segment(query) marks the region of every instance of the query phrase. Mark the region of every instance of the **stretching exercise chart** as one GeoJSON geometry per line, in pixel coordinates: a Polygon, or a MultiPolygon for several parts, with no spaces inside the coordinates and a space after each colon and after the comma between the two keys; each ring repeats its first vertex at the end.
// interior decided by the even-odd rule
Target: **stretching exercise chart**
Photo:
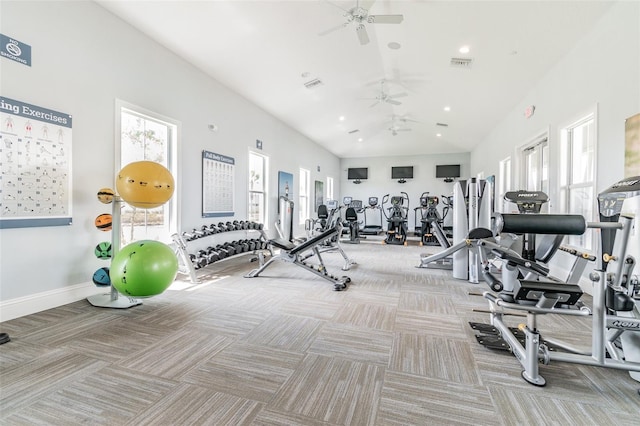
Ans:
{"type": "Polygon", "coordinates": [[[71,175],[72,119],[70,115],[0,96],[0,210],[0,228],[70,225],[72,221],[71,212],[71,175]]]}

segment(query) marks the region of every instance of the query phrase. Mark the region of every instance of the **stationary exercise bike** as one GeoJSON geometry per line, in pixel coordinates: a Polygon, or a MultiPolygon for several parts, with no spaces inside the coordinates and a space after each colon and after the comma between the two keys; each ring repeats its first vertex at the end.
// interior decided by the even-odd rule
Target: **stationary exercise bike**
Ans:
{"type": "Polygon", "coordinates": [[[383,243],[388,244],[403,245],[407,245],[407,236],[408,222],[407,218],[409,209],[409,198],[406,192],[401,192],[402,195],[389,198],[389,194],[387,194],[383,197],[382,204],[382,208],[387,221],[387,230],[386,237],[383,243]],[[390,202],[391,206],[385,209],[385,204],[389,203],[390,202]]]}

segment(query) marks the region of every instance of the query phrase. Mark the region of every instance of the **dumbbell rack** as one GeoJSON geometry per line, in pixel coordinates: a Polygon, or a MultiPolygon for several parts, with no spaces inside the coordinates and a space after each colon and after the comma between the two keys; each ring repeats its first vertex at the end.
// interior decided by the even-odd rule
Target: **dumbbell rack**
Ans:
{"type": "MultiPolygon", "coordinates": [[[[264,263],[264,258],[265,252],[272,256],[272,251],[262,224],[251,222],[240,222],[236,221],[233,223],[227,222],[224,226],[222,223],[218,224],[217,232],[213,233],[195,229],[191,232],[185,232],[171,235],[175,245],[174,249],[179,260],[179,273],[185,275],[189,276],[191,282],[195,284],[199,282],[196,270],[230,258],[235,257],[240,254],[250,253],[257,254],[257,258],[261,265],[264,263]],[[258,233],[260,237],[251,239],[238,240],[233,242],[244,241],[249,241],[260,242],[260,246],[251,250],[235,252],[228,256],[210,263],[206,263],[199,267],[193,262],[202,259],[191,252],[207,245],[206,241],[210,242],[216,239],[224,238],[224,243],[228,246],[232,243],[228,236],[234,235],[238,236],[240,232],[246,237],[251,233],[258,233]],[[248,224],[244,226],[238,224],[248,224]]],[[[217,225],[212,224],[208,227],[203,225],[202,229],[213,228],[217,225]]],[[[219,244],[215,247],[212,246],[208,247],[213,249],[226,246],[219,244]]]]}

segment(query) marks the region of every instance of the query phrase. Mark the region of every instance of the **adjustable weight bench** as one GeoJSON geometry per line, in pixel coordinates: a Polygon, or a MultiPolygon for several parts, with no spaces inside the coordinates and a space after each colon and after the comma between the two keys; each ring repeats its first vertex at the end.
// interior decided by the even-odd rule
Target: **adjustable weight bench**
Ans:
{"type": "Polygon", "coordinates": [[[280,249],[280,253],[274,256],[262,266],[249,272],[245,277],[250,278],[257,277],[270,265],[277,260],[296,265],[330,282],[334,285],[334,290],[339,291],[346,289],[347,285],[351,280],[346,276],[338,277],[328,273],[321,257],[319,248],[326,240],[338,235],[341,229],[340,223],[337,226],[326,230],[319,234],[303,242],[298,244],[279,238],[269,240],[270,245],[280,249]],[[306,262],[306,260],[314,255],[318,258],[319,264],[313,265],[306,262]],[[314,254],[304,253],[310,250],[314,254]]]}

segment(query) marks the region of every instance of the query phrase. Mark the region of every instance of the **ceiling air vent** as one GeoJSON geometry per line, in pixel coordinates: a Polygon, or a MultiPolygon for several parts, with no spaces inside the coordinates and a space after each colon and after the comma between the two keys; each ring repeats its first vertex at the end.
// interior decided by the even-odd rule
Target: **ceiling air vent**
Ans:
{"type": "Polygon", "coordinates": [[[311,89],[315,88],[324,84],[320,79],[314,79],[312,80],[307,82],[303,84],[307,89],[311,89]]]}
{"type": "Polygon", "coordinates": [[[452,67],[463,68],[471,68],[472,63],[474,59],[468,58],[457,58],[453,57],[455,58],[451,58],[450,64],[452,67]]]}
{"type": "Polygon", "coordinates": [[[347,133],[349,134],[353,134],[359,132],[359,129],[354,129],[356,130],[352,130],[347,133]]]}

